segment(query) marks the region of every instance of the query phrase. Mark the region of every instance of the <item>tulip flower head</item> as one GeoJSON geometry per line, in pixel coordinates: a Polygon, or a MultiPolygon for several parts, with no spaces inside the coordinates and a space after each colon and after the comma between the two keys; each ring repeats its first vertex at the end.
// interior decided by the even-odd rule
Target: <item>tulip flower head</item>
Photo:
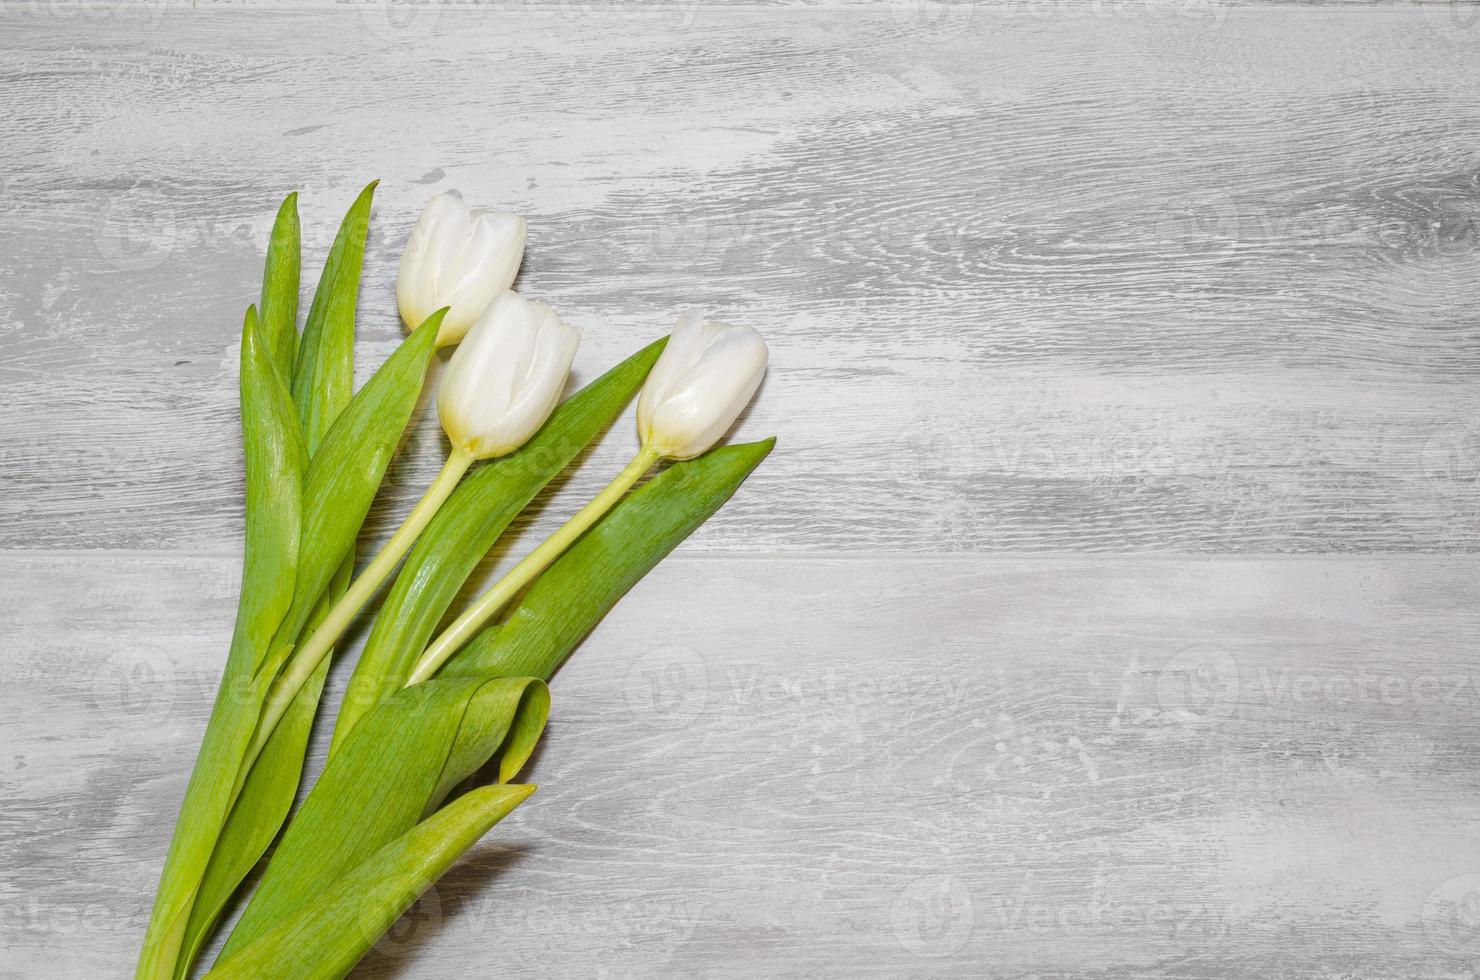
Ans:
{"type": "Polygon", "coordinates": [[[436,309],[450,307],[438,333],[438,347],[458,343],[494,299],[511,287],[521,262],[526,238],[526,221],[519,215],[470,209],[458,196],[446,193],[433,197],[425,207],[402,255],[397,284],[397,299],[402,320],[411,331],[436,309]]]}
{"type": "Polygon", "coordinates": [[[643,444],[669,459],[684,460],[698,456],[715,444],[736,420],[756,391],[767,369],[768,347],[753,328],[705,320],[700,312],[688,312],[680,318],[662,354],[649,375],[640,396],[637,409],[638,428],[643,444]]]}
{"type": "Polygon", "coordinates": [[[516,450],[542,426],[560,399],[581,336],[578,330],[564,322],[547,302],[528,300],[507,290],[477,319],[450,360],[438,393],[438,408],[444,430],[455,448],[479,459],[500,457],[516,450]]]}
{"type": "MultiPolygon", "coordinates": [[[[405,680],[407,686],[426,682],[493,617],[617,504],[661,457],[684,461],[704,453],[728,430],[754,394],[765,372],[769,351],[758,333],[750,328],[705,321],[697,312],[682,316],[647,379],[638,403],[638,426],[643,445],[628,464],[599,493],[467,607],[462,614],[427,646],[405,680]]],[[[465,353],[483,345],[481,321],[453,358],[454,369],[465,353]]],[[[491,312],[495,321],[505,300],[500,299],[491,312]]],[[[443,404],[444,427],[450,416],[443,404]]]]}

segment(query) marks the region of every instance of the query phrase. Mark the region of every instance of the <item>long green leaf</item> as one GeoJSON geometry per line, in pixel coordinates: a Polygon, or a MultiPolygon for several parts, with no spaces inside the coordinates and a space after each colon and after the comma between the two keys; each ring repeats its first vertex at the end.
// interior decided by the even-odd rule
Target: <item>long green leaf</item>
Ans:
{"type": "Polygon", "coordinates": [[[257,940],[223,961],[207,975],[208,980],[228,980],[291,976],[305,980],[330,980],[344,976],[408,907],[471,845],[533,792],[535,786],[485,786],[473,789],[390,842],[323,891],[302,912],[284,920],[257,940]]]}
{"type": "MultiPolygon", "coordinates": [[[[333,653],[318,666],[278,723],[251,770],[223,828],[204,875],[185,936],[184,953],[176,972],[177,978],[185,977],[233,894],[277,834],[289,812],[301,780],[307,744],[333,653]]],[[[303,632],[310,634],[349,585],[354,563],[350,558],[341,567],[303,632]]]]}
{"type": "Polygon", "coordinates": [[[300,275],[300,229],[297,208],[297,193],[293,192],[283,201],[275,220],[268,245],[260,301],[260,311],[263,339],[270,351],[272,360],[285,384],[290,380],[297,351],[297,313],[300,275]]]}
{"type": "Polygon", "coordinates": [[[479,467],[463,481],[422,534],[385,599],[352,676],[337,718],[331,753],[336,753],[361,717],[398,690],[464,582],[514,518],[544,486],[613,421],[640,386],[666,342],[660,339],[639,351],[563,403],[534,438],[515,454],[479,467]]]}
{"type": "MultiPolygon", "coordinates": [[[[361,525],[418,400],[442,315],[439,311],[406,340],[339,413],[309,465],[304,490],[304,538],[295,600],[270,654],[259,671],[259,678],[270,679],[296,642],[308,634],[347,587],[353,564],[353,547],[361,525]],[[326,571],[332,580],[327,590],[317,587],[326,571]],[[332,557],[339,556],[338,568],[327,566],[332,557]]],[[[306,746],[329,663],[327,656],[277,725],[250,773],[226,822],[202,883],[201,894],[186,934],[186,948],[193,954],[200,948],[231,895],[269,845],[287,817],[301,777],[306,746]]]]}
{"type": "MultiPolygon", "coordinates": [[[[264,322],[271,322],[269,347],[286,383],[290,378],[300,398],[296,409],[308,452],[322,447],[324,436],[352,400],[355,318],[363,252],[374,182],[361,193],[343,219],[311,304],[301,348],[296,331],[300,257],[300,237],[295,193],[283,202],[274,225],[263,282],[264,322]]],[[[327,657],[278,724],[228,814],[202,878],[183,941],[184,955],[177,966],[176,978],[184,977],[231,895],[277,833],[296,794],[308,737],[329,661],[327,657]]],[[[354,565],[352,545],[315,604],[299,594],[281,634],[258,663],[267,662],[273,649],[281,651],[325,614],[347,585],[354,565]],[[297,622],[306,608],[309,619],[300,627],[297,622]]],[[[263,671],[252,682],[263,689],[271,677],[263,671]]],[[[305,540],[302,550],[317,559],[319,551],[305,540]]],[[[243,716],[242,723],[255,728],[256,719],[243,716]]],[[[312,587],[300,581],[300,592],[307,593],[312,587]]],[[[260,696],[252,695],[260,711],[260,696]]]]}
{"type": "Polygon", "coordinates": [[[497,755],[500,783],[515,776],[534,748],[548,716],[548,690],[533,677],[430,681],[408,688],[366,716],[322,774],[287,829],[252,898],[222,952],[222,962],[295,915],[333,883],[435,809],[449,790],[497,755]]]}
{"type": "Polygon", "coordinates": [[[254,677],[255,665],[266,650],[292,600],[300,542],[300,512],[304,457],[296,414],[259,331],[255,311],[249,311],[243,331],[240,386],[246,480],[246,540],[238,615],[226,668],[178,818],[136,976],[161,979],[172,977],[198,885],[226,815],[238,763],[251,737],[264,688],[254,677]]]}
{"type": "Polygon", "coordinates": [[[630,494],[540,576],[501,625],[482,632],[445,666],[438,677],[534,676],[548,679],[576,644],[638,580],[725,503],[774,445],[774,438],[758,442],[717,448],[696,459],[673,465],[630,494]]]}
{"type": "Polygon", "coordinates": [[[333,574],[351,551],[359,531],[417,403],[444,310],[434,313],[396,349],[338,416],[309,463],[305,479],[302,547],[292,608],[282,622],[271,658],[258,668],[274,674],[302,630],[333,574]]]}
{"type": "MultiPolygon", "coordinates": [[[[652,567],[721,506],[771,450],[774,439],[717,449],[696,460],[674,465],[631,495],[538,579],[501,629],[486,631],[443,671],[475,683],[481,678],[516,675],[523,669],[547,678],[586,632],[652,567]]],[[[430,733],[433,741],[445,740],[445,730],[416,710],[401,709],[428,695],[420,684],[408,689],[365,717],[310,798],[323,792],[316,814],[322,826],[300,830],[298,822],[313,818],[306,803],[267,874],[279,874],[279,897],[267,893],[267,878],[255,901],[270,905],[257,924],[250,921],[251,906],[228,947],[222,970],[273,965],[293,941],[301,942],[311,928],[327,922],[316,909],[370,889],[372,878],[336,878],[349,863],[347,855],[325,862],[319,850],[335,848],[334,828],[383,827],[387,816],[351,803],[349,787],[361,780],[374,780],[374,773],[350,767],[350,756],[399,760],[403,752],[388,741],[409,727],[430,733]],[[338,788],[324,789],[333,771],[338,788]],[[283,911],[295,902],[303,912],[283,911]]],[[[432,804],[475,768],[502,736],[498,715],[484,715],[490,733],[469,738],[478,712],[469,711],[434,790],[428,796],[432,804]]],[[[392,777],[408,795],[390,806],[405,821],[430,784],[429,766],[392,777]]],[[[363,932],[351,959],[325,959],[325,976],[340,976],[370,944],[363,932]]],[[[362,899],[352,905],[362,914],[377,906],[362,899]]],[[[371,787],[365,796],[377,800],[389,787],[371,787]]],[[[376,936],[394,919],[374,919],[376,936]]],[[[363,839],[349,849],[359,854],[370,842],[363,839]]],[[[448,675],[430,683],[438,685],[457,682],[448,675]]],[[[448,714],[434,713],[445,725],[448,714]]]]}
{"type": "Polygon", "coordinates": [[[365,241],[368,231],[371,202],[378,181],[367,184],[344,217],[328,257],[306,319],[292,374],[291,391],[302,423],[307,451],[312,457],[353,391],[353,347],[355,318],[365,241]]]}

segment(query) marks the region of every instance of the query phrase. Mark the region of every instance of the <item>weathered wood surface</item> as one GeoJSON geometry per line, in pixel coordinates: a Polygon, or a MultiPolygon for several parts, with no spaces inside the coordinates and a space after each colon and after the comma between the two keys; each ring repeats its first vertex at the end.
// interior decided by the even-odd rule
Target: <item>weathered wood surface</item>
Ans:
{"type": "MultiPolygon", "coordinates": [[[[737,437],[780,433],[781,447],[725,511],[623,602],[555,682],[555,719],[532,774],[542,790],[452,872],[355,975],[405,978],[512,972],[542,976],[1447,977],[1473,974],[1480,951],[1480,682],[1473,667],[1480,634],[1480,337],[1480,7],[898,3],[850,10],[623,4],[249,7],[0,3],[0,672],[0,976],[96,977],[128,971],[235,611],[241,491],[233,377],[239,311],[254,297],[267,225],[283,192],[300,189],[313,275],[341,211],[364,180],[382,178],[362,298],[361,368],[379,361],[400,336],[391,303],[396,255],[422,198],[445,187],[531,216],[531,245],[520,288],[549,298],[586,330],[581,381],[659,332],[690,303],[762,328],[775,366],[737,437]]],[[[426,413],[372,519],[367,548],[402,514],[442,456],[435,420],[426,413]]],[[[522,530],[522,543],[575,506],[633,446],[628,418],[522,530]]]]}
{"type": "MultiPolygon", "coordinates": [[[[1462,976],[1473,964],[1480,938],[1450,927],[1445,901],[1465,898],[1480,871],[1480,778],[1476,771],[1480,565],[1470,558],[1216,560],[729,557],[675,556],[628,596],[554,682],[554,722],[531,774],[540,792],[461,863],[357,975],[439,977],[490,972],[547,976],[1462,976]]],[[[1,566],[6,726],[5,835],[8,965],[20,976],[118,976],[128,967],[234,614],[235,565],[220,557],[9,554],[1,566]]]]}
{"type": "MultiPolygon", "coordinates": [[[[365,362],[378,360],[400,334],[391,303],[396,256],[420,201],[445,187],[531,215],[531,244],[521,287],[554,300],[588,335],[578,368],[586,377],[666,327],[691,303],[766,329],[776,364],[743,434],[783,433],[781,450],[758,477],[757,513],[719,519],[692,547],[751,551],[1196,552],[1469,551],[1480,545],[1480,438],[1476,162],[1480,157],[1480,43],[1422,8],[1222,9],[1192,16],[924,7],[940,19],[912,22],[897,8],[816,12],[688,8],[688,17],[494,8],[480,12],[438,8],[434,33],[371,31],[358,9],[168,9],[156,24],[9,13],[0,40],[0,113],[6,121],[0,242],[9,270],[0,299],[5,497],[0,545],[216,549],[233,540],[240,513],[231,367],[242,307],[255,295],[267,225],[283,192],[300,188],[314,270],[344,206],[366,179],[383,178],[363,296],[365,362]]],[[[400,513],[434,470],[438,434],[430,417],[389,502],[400,513]]],[[[598,457],[615,466],[633,440],[625,426],[598,457]]],[[[570,500],[588,492],[600,469],[572,485],[570,500]]]]}

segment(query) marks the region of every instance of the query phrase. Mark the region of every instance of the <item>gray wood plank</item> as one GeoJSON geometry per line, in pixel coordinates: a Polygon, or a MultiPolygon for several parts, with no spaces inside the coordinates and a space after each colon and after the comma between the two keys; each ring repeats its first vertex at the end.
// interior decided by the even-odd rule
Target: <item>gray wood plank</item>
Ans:
{"type": "MultiPolygon", "coordinates": [[[[67,18],[9,7],[0,39],[0,241],[10,272],[0,290],[0,547],[221,549],[234,539],[241,515],[232,366],[240,311],[256,292],[266,228],[281,194],[301,189],[313,271],[354,189],[373,176],[383,180],[363,295],[363,363],[377,362],[400,335],[391,304],[396,253],[422,198],[445,187],[531,215],[531,245],[521,287],[554,300],[588,335],[577,369],[587,379],[696,304],[761,327],[774,344],[775,368],[739,436],[782,435],[746,510],[723,514],[690,547],[725,552],[1468,552],[1480,545],[1480,468],[1475,173],[1480,161],[1480,82],[1463,8],[1205,9],[1206,17],[1105,9],[896,6],[863,10],[674,9],[652,13],[494,6],[437,9],[435,23],[379,34],[362,8],[169,10],[157,20],[67,18]]],[[[429,479],[440,454],[435,422],[427,417],[371,527],[380,534],[429,479]]],[[[543,520],[565,513],[632,449],[624,422],[543,520]]]]}
{"type": "MultiPolygon", "coordinates": [[[[719,517],[621,604],[555,682],[555,721],[531,774],[541,792],[455,868],[359,969],[366,978],[464,975],[1209,977],[1466,976],[1480,953],[1472,913],[1480,887],[1474,660],[1480,459],[1474,388],[1480,27],[1473,5],[1271,8],[1199,4],[935,4],[788,10],[714,4],[428,4],[392,23],[386,4],[224,5],[0,3],[0,549],[0,745],[0,976],[113,977],[129,970],[236,606],[240,481],[232,378],[239,311],[253,297],[275,199],[302,189],[312,272],[359,183],[383,178],[362,303],[362,369],[384,357],[399,336],[391,301],[396,253],[422,198],[447,187],[532,216],[522,289],[551,298],[588,333],[577,374],[587,380],[697,302],[770,336],[776,367],[736,438],[780,433],[781,448],[719,517]]],[[[382,537],[437,467],[441,442],[428,415],[405,447],[366,539],[382,537]]],[[[522,543],[576,506],[632,447],[627,419],[540,509],[522,543]]]]}
{"type": "MultiPolygon", "coordinates": [[[[1480,782],[1475,771],[1479,565],[1469,558],[1225,559],[771,558],[693,554],[672,558],[627,597],[555,680],[554,720],[530,777],[541,790],[459,864],[356,975],[410,978],[523,972],[541,976],[969,976],[1212,977],[1463,976],[1480,950],[1463,914],[1480,872],[1480,782]]],[[[8,976],[118,976],[128,969],[229,632],[237,573],[226,556],[0,555],[0,634],[7,638],[0,679],[7,763],[0,781],[0,866],[7,868],[1,965],[8,976]]]]}

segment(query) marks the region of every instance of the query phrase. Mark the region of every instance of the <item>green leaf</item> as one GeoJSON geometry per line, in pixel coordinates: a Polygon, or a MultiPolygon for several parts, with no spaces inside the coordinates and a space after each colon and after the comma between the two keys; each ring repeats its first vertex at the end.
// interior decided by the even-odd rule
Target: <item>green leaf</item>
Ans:
{"type": "Polygon", "coordinates": [[[303,490],[304,505],[302,544],[293,605],[283,622],[271,657],[258,670],[275,674],[293,643],[298,640],[309,617],[339,565],[350,554],[362,524],[419,399],[444,309],[432,315],[388,358],[338,416],[309,463],[303,490]]]}
{"type": "Polygon", "coordinates": [[[297,350],[297,312],[300,274],[300,232],[296,192],[289,195],[281,205],[273,226],[267,251],[260,303],[262,337],[281,378],[287,383],[291,377],[297,350]]]}
{"type": "Polygon", "coordinates": [[[210,980],[293,976],[307,980],[327,980],[344,976],[408,907],[471,845],[533,792],[534,786],[494,786],[473,789],[389,843],[324,890],[302,912],[280,922],[259,939],[223,961],[206,976],[210,980]]]}
{"type": "MultiPolygon", "coordinates": [[[[317,910],[336,898],[370,890],[374,879],[350,870],[356,858],[410,819],[423,798],[431,808],[506,738],[501,712],[466,711],[434,782],[436,751],[409,751],[427,761],[405,766],[410,731],[437,745],[446,744],[454,710],[424,688],[455,683],[475,684],[527,670],[547,678],[580,639],[630,587],[722,505],[769,452],[775,440],[757,443],[719,448],[695,460],[674,465],[631,494],[539,578],[500,629],[486,631],[433,682],[408,688],[368,714],[347,738],[286,835],[257,893],[223,954],[221,969],[268,969],[279,960],[247,958],[283,954],[284,945],[334,933],[304,931],[325,925],[317,910]],[[346,833],[355,839],[347,844],[338,838],[346,833]]],[[[355,934],[359,943],[350,959],[326,959],[323,976],[340,976],[374,940],[364,930],[355,934]]],[[[374,936],[388,926],[404,903],[385,918],[372,918],[374,936]]],[[[454,702],[466,692],[453,687],[447,696],[454,702]]],[[[501,778],[511,776],[507,756],[501,778]]],[[[530,723],[529,745],[539,732],[530,723]]],[[[357,909],[375,908],[374,902],[360,902],[357,909]]]]}
{"type": "Polygon", "coordinates": [[[635,583],[724,504],[775,444],[775,439],[717,448],[693,460],[674,464],[628,496],[571,547],[535,581],[502,624],[484,631],[450,660],[438,677],[533,676],[548,679],[578,642],[635,583]]]}
{"type": "MultiPolygon", "coordinates": [[[[305,453],[319,449],[326,433],[352,400],[355,316],[370,205],[376,184],[372,183],[363,190],[344,217],[323,269],[299,345],[296,327],[300,264],[300,237],[295,192],[283,202],[273,228],[263,280],[264,341],[285,383],[290,383],[296,396],[294,427],[301,427],[305,453]]],[[[227,816],[205,871],[184,937],[187,954],[178,965],[175,975],[183,977],[230,895],[278,831],[296,792],[308,735],[317,706],[319,686],[328,666],[322,666],[281,720],[243,786],[240,797],[227,816]]],[[[337,592],[323,589],[322,556],[309,540],[303,540],[302,552],[315,561],[311,583],[300,574],[287,616],[279,616],[280,635],[269,646],[255,646],[256,666],[279,663],[303,631],[331,606],[337,592]]],[[[264,671],[237,684],[254,688],[244,700],[260,711],[261,696],[272,673],[264,671]]],[[[331,561],[328,576],[351,574],[354,556],[348,553],[335,570],[331,561]]],[[[258,719],[243,712],[237,722],[252,731],[258,719]]],[[[318,499],[317,511],[332,503],[318,499]]]]}
{"type": "Polygon", "coordinates": [[[292,602],[301,543],[301,497],[306,463],[304,447],[295,425],[289,393],[269,360],[270,352],[260,334],[256,312],[249,307],[244,325],[240,385],[240,409],[242,418],[246,497],[244,562],[237,623],[252,648],[262,648],[271,640],[292,602]]]}
{"type": "Polygon", "coordinates": [[[377,181],[369,184],[355,200],[342,222],[324,268],[307,316],[292,374],[291,390],[301,421],[307,450],[311,457],[347,402],[353,389],[353,347],[356,307],[371,204],[377,181]]]}
{"type": "MultiPolygon", "coordinates": [[[[341,412],[309,464],[304,490],[304,532],[295,600],[258,675],[258,682],[270,680],[295,643],[308,634],[348,586],[356,536],[419,397],[441,316],[439,312],[400,346],[341,412]],[[337,577],[337,587],[325,581],[337,577]]],[[[205,941],[230,896],[277,834],[288,814],[301,779],[303,759],[329,661],[327,656],[277,725],[242,787],[242,792],[225,823],[201,885],[201,892],[185,934],[185,948],[193,955],[205,941]]]]}
{"type": "Polygon", "coordinates": [[[316,901],[316,896],[434,810],[450,789],[482,767],[492,756],[498,756],[498,781],[505,782],[515,776],[533,750],[548,716],[548,689],[533,677],[432,681],[408,688],[365,716],[322,774],[283,836],[254,895],[222,952],[222,963],[316,901]]]}
{"type": "MultiPolygon", "coordinates": [[[[186,932],[183,955],[175,976],[183,978],[211,933],[228,901],[279,831],[290,810],[300,784],[307,745],[332,655],[332,651],[311,675],[278,724],[255,762],[227,819],[203,877],[186,932]]],[[[348,587],[355,564],[352,557],[342,565],[303,632],[306,636],[313,631],[348,587]]]]}
{"type": "Polygon", "coordinates": [[[300,541],[300,510],[304,457],[296,414],[260,335],[255,311],[249,309],[243,333],[240,388],[246,480],[246,538],[242,582],[236,625],[224,675],[187,790],[166,862],[138,968],[138,977],[171,978],[196,891],[229,806],[237,767],[251,737],[266,685],[254,679],[254,668],[278,628],[293,595],[300,541]]]}
{"type": "Polygon", "coordinates": [[[352,676],[338,715],[331,753],[335,753],[363,714],[398,691],[468,576],[516,516],[540,490],[613,421],[640,386],[666,342],[660,339],[639,351],[563,403],[531,441],[513,455],[480,466],[463,481],[422,534],[385,599],[352,676]]]}

